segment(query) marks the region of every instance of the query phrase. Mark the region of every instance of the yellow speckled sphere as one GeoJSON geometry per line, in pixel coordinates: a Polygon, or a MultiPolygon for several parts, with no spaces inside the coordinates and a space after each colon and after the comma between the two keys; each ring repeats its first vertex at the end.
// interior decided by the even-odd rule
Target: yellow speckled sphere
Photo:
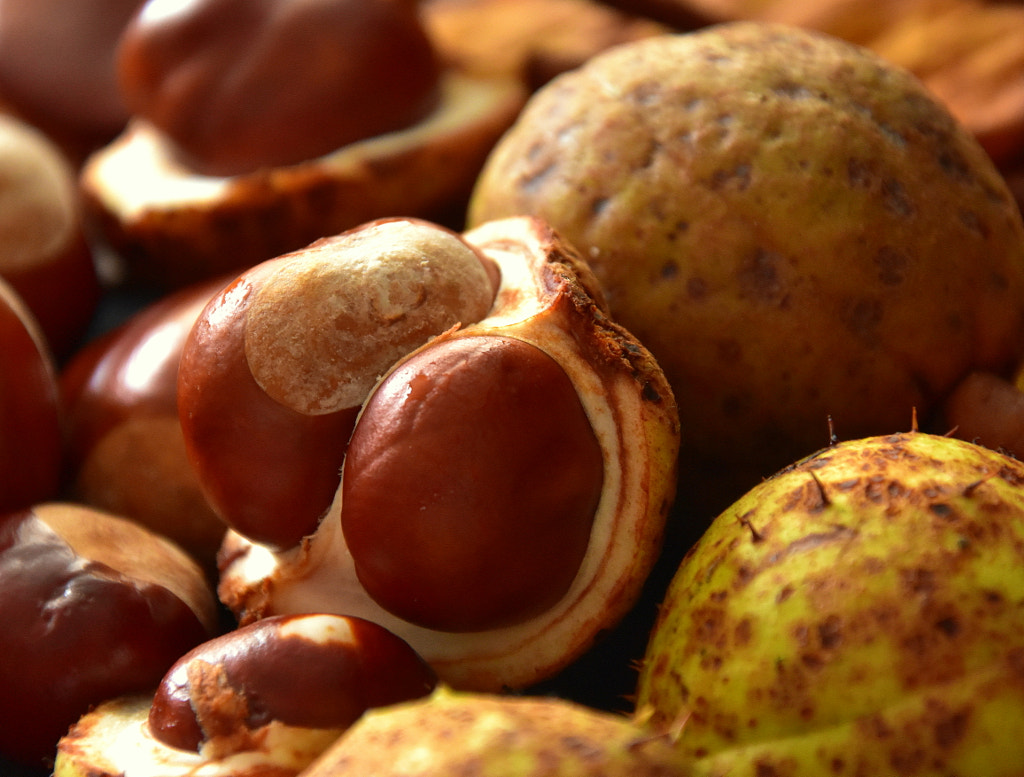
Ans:
{"type": "Polygon", "coordinates": [[[682,755],[701,758],[701,773],[742,777],[820,777],[824,775],[883,775],[1016,777],[1024,758],[1024,464],[986,448],[944,436],[907,433],[845,442],[818,452],[754,488],[719,516],[678,569],[665,598],[639,676],[637,705],[651,712],[654,725],[687,716],[678,744],[682,755]]]}

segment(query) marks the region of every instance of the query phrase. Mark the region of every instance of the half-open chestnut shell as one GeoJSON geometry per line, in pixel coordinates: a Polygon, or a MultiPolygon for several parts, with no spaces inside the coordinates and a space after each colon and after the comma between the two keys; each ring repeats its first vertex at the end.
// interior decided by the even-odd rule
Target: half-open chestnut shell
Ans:
{"type": "MultiPolygon", "coordinates": [[[[434,667],[443,681],[458,688],[489,690],[526,687],[551,676],[583,654],[633,606],[657,556],[674,494],[679,432],[675,400],[656,362],[632,335],[610,320],[594,277],[579,255],[543,223],[523,216],[483,225],[463,237],[501,268],[501,282],[492,309],[483,319],[445,332],[402,359],[385,374],[362,407],[354,429],[338,495],[314,533],[292,547],[275,549],[229,531],[222,550],[220,598],[244,623],[280,613],[339,612],[378,622],[405,639],[434,667]],[[500,396],[509,363],[541,379],[538,364],[561,376],[541,383],[545,391],[569,393],[556,399],[581,415],[562,430],[581,444],[563,449],[541,434],[529,455],[509,446],[521,427],[532,433],[569,410],[522,405],[500,396]],[[539,520],[531,512],[557,497],[543,491],[545,480],[554,480],[596,454],[599,473],[586,463],[574,478],[584,485],[573,498],[585,518],[570,518],[552,535],[541,532],[544,522],[562,517],[562,506],[548,504],[539,520]],[[506,602],[521,581],[542,579],[548,562],[550,582],[524,593],[529,602],[517,609],[506,602]],[[566,553],[531,569],[512,559],[542,554],[551,543],[566,553]],[[471,552],[447,552],[460,543],[482,554],[486,563],[473,568],[471,552]],[[399,440],[381,431],[395,423],[408,424],[399,440]],[[373,536],[373,505],[379,506],[382,534],[373,536]],[[439,381],[440,410],[426,399],[439,381]],[[531,490],[540,501],[516,513],[520,495],[527,506],[531,490]],[[375,466],[381,456],[395,459],[382,475],[375,466]],[[438,519],[435,538],[419,515],[438,519]],[[359,457],[365,433],[369,465],[359,457]],[[509,350],[500,358],[484,352],[509,350]],[[431,572],[440,582],[428,588],[431,572]]],[[[530,382],[510,374],[506,386],[511,393],[530,382]]]]}

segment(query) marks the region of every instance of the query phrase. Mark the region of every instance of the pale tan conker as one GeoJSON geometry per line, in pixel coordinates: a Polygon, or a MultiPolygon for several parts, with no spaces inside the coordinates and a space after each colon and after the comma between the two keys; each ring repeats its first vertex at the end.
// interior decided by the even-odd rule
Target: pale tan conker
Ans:
{"type": "Polygon", "coordinates": [[[486,260],[455,233],[422,220],[380,220],[342,235],[320,240],[287,260],[258,289],[247,314],[244,352],[254,379],[267,394],[285,406],[307,415],[319,415],[359,406],[381,375],[403,356],[450,327],[476,322],[486,315],[494,299],[496,281],[485,266],[486,260]]]}

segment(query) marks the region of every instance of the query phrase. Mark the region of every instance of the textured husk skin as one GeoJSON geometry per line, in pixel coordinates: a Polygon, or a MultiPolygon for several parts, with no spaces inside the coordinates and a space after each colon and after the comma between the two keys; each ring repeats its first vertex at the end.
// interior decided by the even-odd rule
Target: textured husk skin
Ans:
{"type": "Polygon", "coordinates": [[[915,775],[1020,775],[1024,751],[1024,464],[990,450],[951,438],[912,432],[836,444],[799,462],[756,487],[718,517],[680,566],[665,597],[640,673],[637,704],[661,721],[686,721],[678,744],[686,754],[705,757],[716,773],[775,776],[888,774],[915,775]]]}
{"type": "Polygon", "coordinates": [[[545,219],[586,256],[606,291],[612,314],[651,350],[667,374],[679,401],[685,439],[682,460],[716,470],[751,469],[741,487],[716,506],[716,512],[770,473],[827,443],[829,416],[844,440],[904,430],[913,408],[928,430],[942,397],[975,367],[1005,374],[1019,359],[1024,345],[1024,225],[1011,193],[984,151],[912,75],[853,45],[807,31],[770,24],[735,23],[630,43],[602,53],[534,94],[514,125],[491,154],[470,202],[469,224],[525,212],[545,219]]]}
{"type": "Polygon", "coordinates": [[[668,734],[658,733],[627,717],[597,711],[556,698],[496,696],[456,693],[441,687],[428,700],[370,711],[305,772],[303,777],[341,777],[345,775],[373,775],[377,777],[431,777],[435,775],[486,775],[490,777],[688,777],[696,772],[673,750],[668,734]]]}

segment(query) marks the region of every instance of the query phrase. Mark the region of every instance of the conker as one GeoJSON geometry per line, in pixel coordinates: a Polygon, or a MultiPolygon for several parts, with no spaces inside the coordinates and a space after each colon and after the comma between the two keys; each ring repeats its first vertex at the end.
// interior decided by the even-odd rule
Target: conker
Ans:
{"type": "Polygon", "coordinates": [[[636,602],[661,546],[675,487],[679,432],[676,402],[657,364],[636,338],[609,318],[606,304],[592,272],[575,249],[539,220],[522,216],[489,224],[461,236],[467,244],[498,266],[501,282],[487,312],[475,322],[452,327],[395,360],[362,403],[343,462],[339,492],[313,532],[288,546],[273,546],[233,530],[227,533],[221,554],[219,596],[244,624],[286,613],[334,612],[373,620],[409,642],[452,687],[481,690],[520,689],[552,676],[589,650],[598,635],[610,631],[636,602]]]}
{"type": "Polygon", "coordinates": [[[175,545],[125,519],[82,506],[64,503],[45,503],[7,517],[0,525],[0,620],[5,626],[0,632],[0,687],[4,688],[0,728],[0,754],[30,765],[40,765],[54,754],[58,739],[92,706],[120,694],[150,691],[181,654],[216,634],[218,617],[212,592],[201,569],[175,545]]]}
{"type": "Polygon", "coordinates": [[[1024,369],[1018,368],[1014,374],[1008,377],[981,370],[969,373],[951,392],[943,405],[943,417],[950,435],[1020,458],[1024,455],[1024,369]]]}
{"type": "Polygon", "coordinates": [[[428,696],[437,686],[436,674],[409,645],[380,626],[362,619],[330,614],[273,617],[233,630],[195,647],[173,664],[154,692],[130,694],[107,700],[80,718],[59,742],[54,771],[56,777],[168,777],[172,775],[219,775],[227,777],[297,777],[366,711],[428,696]]]}
{"type": "Polygon", "coordinates": [[[367,709],[425,696],[434,688],[437,679],[428,665],[403,641],[376,624],[361,619],[332,615],[311,614],[268,618],[227,633],[192,649],[174,664],[158,686],[147,720],[152,736],[170,746],[219,757],[259,746],[258,731],[273,722],[301,728],[344,730],[367,709]]]}
{"type": "Polygon", "coordinates": [[[56,368],[53,357],[35,317],[12,287],[0,278],[0,522],[5,513],[25,508],[36,502],[55,498],[59,489],[63,450],[63,415],[60,407],[56,368]]]}
{"type": "MultiPolygon", "coordinates": [[[[80,185],[87,213],[98,237],[118,260],[125,280],[169,290],[219,274],[237,274],[258,263],[367,222],[397,215],[425,218],[453,226],[462,224],[466,199],[491,147],[517,116],[528,93],[519,77],[478,75],[450,65],[440,71],[436,106],[407,126],[360,139],[299,163],[257,168],[243,174],[212,176],[190,166],[165,132],[143,117],[136,117],[116,139],[90,157],[81,168],[80,185]]],[[[327,110],[352,110],[350,118],[358,120],[368,112],[346,104],[340,93],[331,93],[320,105],[327,110]]],[[[376,87],[390,64],[371,75],[373,103],[387,102],[402,91],[376,87]]],[[[316,121],[305,121],[275,132],[272,143],[284,147],[292,131],[316,131],[316,121]]],[[[312,60],[287,56],[272,63],[272,69],[312,60]]],[[[262,113],[249,128],[257,132],[272,124],[262,113]]],[[[314,82],[301,79],[287,88],[297,92],[314,87],[314,82]]],[[[219,137],[228,146],[237,142],[241,133],[233,131],[219,137]]],[[[371,5],[399,7],[400,0],[372,0],[371,5]]],[[[257,12],[275,3],[242,2],[257,12]]],[[[195,129],[207,126],[209,115],[200,115],[195,129]]],[[[392,62],[405,64],[406,52],[398,52],[392,62]]],[[[319,4],[291,2],[290,6],[315,7],[319,4]]],[[[215,113],[229,110],[228,106],[213,106],[215,113]]]]}
{"type": "Polygon", "coordinates": [[[119,82],[129,109],[162,130],[191,169],[207,175],[226,176],[311,160],[354,141],[396,130],[415,123],[437,105],[440,67],[413,0],[171,0],[148,0],[124,31],[118,55],[119,82]]]}
{"type": "Polygon", "coordinates": [[[251,268],[214,298],[199,317],[185,345],[179,371],[178,406],[187,449],[211,505],[229,526],[248,538],[279,548],[291,547],[313,531],[334,500],[347,443],[359,408],[379,376],[400,356],[451,327],[485,316],[495,292],[487,261],[452,231],[415,219],[394,219],[371,223],[251,268]]]}
{"type": "Polygon", "coordinates": [[[582,564],[603,485],[603,453],[575,387],[557,361],[532,344],[510,337],[477,336],[441,340],[415,354],[392,371],[365,404],[351,441],[344,467],[341,522],[360,582],[382,607],[412,623],[447,631],[480,631],[520,622],[543,612],[564,596],[582,564]]]}
{"type": "MultiPolygon", "coordinates": [[[[37,129],[13,117],[0,115],[0,275],[12,285],[34,314],[55,357],[64,359],[80,344],[98,306],[101,292],[99,275],[86,234],[73,166],[60,149],[37,129]]],[[[0,7],[0,30],[3,25],[0,7]]]]}
{"type": "Polygon", "coordinates": [[[70,150],[80,155],[108,140],[124,127],[129,114],[117,85],[115,58],[117,43],[126,25],[143,0],[90,0],[86,2],[68,2],[64,0],[0,0],[0,96],[14,107],[18,113],[57,139],[70,150]]]}

